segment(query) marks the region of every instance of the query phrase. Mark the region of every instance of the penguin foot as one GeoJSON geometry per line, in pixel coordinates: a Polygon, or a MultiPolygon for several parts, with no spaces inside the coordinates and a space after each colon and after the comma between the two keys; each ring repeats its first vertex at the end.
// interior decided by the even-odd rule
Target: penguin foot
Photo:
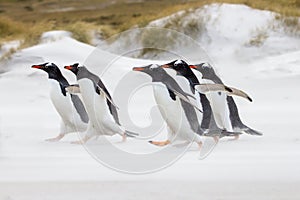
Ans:
{"type": "Polygon", "coordinates": [[[213,138],[216,144],[217,143],[219,142],[219,137],[217,136],[213,136],[213,138]]]}
{"type": "Polygon", "coordinates": [[[92,137],[90,136],[86,136],[81,140],[71,142],[71,144],[84,144],[92,137]]]}
{"type": "Polygon", "coordinates": [[[149,143],[157,146],[164,146],[170,144],[170,141],[168,140],[164,141],[149,141],[149,143]]]}
{"type": "Polygon", "coordinates": [[[84,144],[85,142],[81,140],[77,140],[79,141],[75,141],[69,142],[72,144],[84,144]]]}
{"type": "Polygon", "coordinates": [[[64,137],[65,134],[59,134],[57,137],[53,138],[46,139],[45,141],[52,142],[56,142],[60,140],[64,137]]]}
{"type": "Polygon", "coordinates": [[[125,143],[127,141],[127,137],[124,133],[122,136],[122,140],[119,142],[116,143],[125,143]]]}
{"type": "Polygon", "coordinates": [[[199,149],[200,150],[201,150],[203,143],[201,142],[197,142],[199,149]]]}
{"type": "Polygon", "coordinates": [[[127,137],[126,134],[123,134],[122,137],[122,139],[121,143],[123,143],[127,141],[127,137]]]}
{"type": "Polygon", "coordinates": [[[235,141],[239,139],[239,135],[235,135],[232,139],[229,139],[229,141],[235,141]]]}

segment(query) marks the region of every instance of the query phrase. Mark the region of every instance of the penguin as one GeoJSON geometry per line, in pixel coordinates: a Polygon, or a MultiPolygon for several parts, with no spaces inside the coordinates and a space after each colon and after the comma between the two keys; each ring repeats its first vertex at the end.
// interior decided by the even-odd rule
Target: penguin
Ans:
{"type": "Polygon", "coordinates": [[[152,64],[147,66],[141,67],[134,67],[132,71],[142,72],[148,74],[152,78],[153,86],[153,90],[155,99],[163,118],[166,121],[168,133],[167,140],[163,141],[149,141],[149,143],[159,146],[164,146],[172,143],[176,141],[180,141],[191,142],[195,141],[201,150],[202,145],[202,141],[200,136],[203,135],[203,131],[200,126],[196,111],[202,112],[198,107],[190,102],[189,98],[195,98],[182,90],[182,89],[174,79],[163,69],[158,65],[152,64]]]}
{"type": "MultiPolygon", "coordinates": [[[[244,133],[252,135],[256,135],[260,136],[263,135],[262,133],[249,127],[243,123],[239,115],[238,107],[237,106],[232,96],[231,96],[224,94],[220,94],[213,96],[212,96],[216,101],[220,105],[215,105],[217,106],[221,105],[226,107],[227,113],[228,118],[234,132],[239,132],[240,134],[244,133]]],[[[191,65],[189,66],[191,69],[199,71],[202,75],[202,79],[208,82],[220,84],[223,84],[223,81],[217,75],[211,65],[207,63],[200,63],[202,64],[191,65]]],[[[236,139],[240,138],[238,134],[235,138],[236,139]]]]}
{"type": "Polygon", "coordinates": [[[107,135],[111,136],[117,134],[121,135],[124,143],[126,140],[126,136],[130,136],[133,137],[139,134],[137,134],[124,129],[120,124],[117,110],[118,108],[114,103],[112,98],[109,92],[106,87],[102,81],[99,77],[88,70],[85,66],[80,66],[76,63],[65,67],[64,68],[73,72],[76,76],[79,87],[80,92],[90,120],[89,121],[88,126],[85,137],[81,140],[73,143],[79,144],[87,142],[91,138],[95,136],[103,135],[107,135]]]}
{"type": "Polygon", "coordinates": [[[81,100],[78,95],[70,94],[66,89],[71,86],[66,79],[62,74],[59,68],[53,63],[46,63],[37,65],[32,65],[32,68],[39,69],[45,71],[48,75],[48,80],[51,86],[50,89],[50,97],[53,104],[56,110],[61,118],[60,132],[58,136],[54,138],[47,139],[46,141],[50,141],[52,142],[61,140],[67,133],[85,131],[89,120],[87,113],[81,100]]]}
{"type": "Polygon", "coordinates": [[[196,89],[199,93],[200,99],[200,105],[202,105],[203,111],[203,116],[201,124],[201,127],[206,130],[206,134],[210,134],[215,135],[216,139],[218,136],[222,137],[227,136],[231,136],[239,134],[238,132],[232,132],[232,128],[220,123],[219,127],[215,120],[215,116],[219,114],[218,112],[222,112],[224,110],[217,111],[212,108],[211,103],[208,98],[204,93],[210,92],[211,93],[216,93],[213,91],[220,92],[225,92],[231,95],[236,95],[241,96],[247,99],[252,99],[245,93],[237,89],[228,87],[222,84],[201,84],[196,76],[185,61],[181,60],[176,60],[166,64],[165,64],[160,67],[174,69],[177,73],[177,75],[183,76],[189,81],[191,93],[195,94],[196,89]]]}

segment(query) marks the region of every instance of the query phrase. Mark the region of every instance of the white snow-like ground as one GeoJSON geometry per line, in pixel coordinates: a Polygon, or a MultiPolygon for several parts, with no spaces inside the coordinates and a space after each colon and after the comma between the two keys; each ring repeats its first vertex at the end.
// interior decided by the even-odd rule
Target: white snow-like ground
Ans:
{"type": "MultiPolygon", "coordinates": [[[[57,136],[59,128],[59,118],[48,97],[48,84],[45,73],[29,68],[33,64],[49,61],[61,66],[78,62],[82,63],[95,48],[76,41],[63,32],[63,38],[53,34],[57,40],[41,44],[21,51],[14,55],[10,61],[1,64],[9,71],[0,75],[0,200],[71,199],[224,199],[300,199],[299,187],[300,183],[300,126],[300,92],[300,39],[284,35],[271,37],[270,40],[278,38],[286,42],[275,43],[278,50],[274,53],[267,51],[274,46],[256,48],[246,51],[228,53],[226,49],[237,49],[239,41],[249,38],[236,39],[236,43],[220,44],[212,40],[209,52],[217,51],[217,56],[213,55],[215,66],[226,84],[246,90],[255,99],[252,104],[237,98],[242,119],[248,125],[264,133],[263,137],[244,135],[237,141],[229,141],[222,139],[212,153],[204,160],[197,159],[199,153],[194,147],[172,166],[152,174],[132,175],[116,172],[101,165],[81,146],[68,144],[77,138],[76,134],[69,135],[60,142],[54,143],[45,142],[44,139],[57,136]],[[252,52],[265,52],[260,58],[252,52]]],[[[131,68],[151,61],[120,57],[114,64],[112,70],[103,77],[109,88],[115,86],[115,77],[127,73],[131,68]]],[[[226,5],[217,9],[214,5],[207,8],[212,16],[221,16],[220,19],[227,20],[222,14],[241,16],[248,10],[248,18],[252,19],[254,12],[258,15],[257,21],[263,23],[265,12],[250,9],[244,6],[226,5]]],[[[131,148],[151,145],[130,140],[120,146],[124,148],[131,148]]],[[[221,33],[230,24],[238,29],[241,25],[247,27],[247,23],[233,23],[231,19],[227,19],[229,23],[219,27],[221,33]]],[[[146,109],[147,104],[140,104],[135,113],[142,115],[141,110],[146,109]]],[[[116,56],[102,51],[103,59],[112,59],[116,56]]],[[[75,80],[70,73],[62,70],[69,80],[75,80]]],[[[143,93],[140,100],[148,101],[146,93],[143,93]]],[[[139,120],[146,121],[142,116],[139,120]]],[[[236,17],[237,21],[242,18],[236,17]]]]}

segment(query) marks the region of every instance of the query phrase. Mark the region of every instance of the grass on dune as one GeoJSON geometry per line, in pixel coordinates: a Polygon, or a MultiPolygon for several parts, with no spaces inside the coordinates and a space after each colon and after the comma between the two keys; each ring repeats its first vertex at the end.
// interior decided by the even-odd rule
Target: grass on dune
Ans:
{"type": "Polygon", "coordinates": [[[80,41],[90,43],[90,31],[93,30],[101,31],[103,37],[107,37],[135,26],[143,27],[153,20],[164,17],[181,10],[200,7],[207,4],[214,3],[236,3],[248,5],[254,8],[274,11],[282,14],[281,19],[286,26],[292,29],[299,29],[299,21],[290,16],[300,16],[300,0],[200,0],[165,0],[161,1],[157,0],[119,0],[115,1],[103,0],[86,0],[84,1],[72,0],[0,0],[0,42],[15,39],[22,39],[24,42],[22,47],[30,46],[38,42],[41,34],[46,31],[61,29],[71,31],[74,37],[80,41]]]}

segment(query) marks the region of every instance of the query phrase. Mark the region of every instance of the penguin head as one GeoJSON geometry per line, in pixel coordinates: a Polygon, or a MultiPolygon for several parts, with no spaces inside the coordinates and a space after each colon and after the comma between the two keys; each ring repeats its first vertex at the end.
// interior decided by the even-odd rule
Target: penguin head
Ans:
{"type": "Polygon", "coordinates": [[[160,67],[165,68],[170,68],[176,71],[177,73],[177,75],[181,75],[184,76],[190,74],[191,70],[189,66],[185,61],[181,60],[175,60],[171,62],[163,65],[160,67]]]}
{"type": "Polygon", "coordinates": [[[34,68],[42,70],[48,73],[49,78],[52,79],[56,79],[56,80],[60,79],[62,75],[60,70],[57,65],[53,64],[55,63],[50,63],[46,62],[46,63],[35,65],[31,65],[33,66],[30,68],[34,68]]]}
{"type": "Polygon", "coordinates": [[[208,63],[200,63],[202,64],[190,65],[188,66],[192,69],[194,69],[198,71],[202,74],[203,78],[205,78],[209,79],[209,77],[215,77],[216,75],[215,71],[214,70],[210,64],[208,63]]]}
{"type": "Polygon", "coordinates": [[[190,65],[188,66],[192,69],[194,69],[202,73],[202,74],[206,74],[206,73],[210,74],[211,73],[215,73],[214,69],[213,69],[209,63],[199,63],[201,64],[194,65],[190,65]]]}
{"type": "Polygon", "coordinates": [[[79,63],[75,63],[75,64],[63,67],[66,69],[72,71],[76,76],[78,73],[79,63]]]}
{"type": "Polygon", "coordinates": [[[142,72],[147,74],[153,78],[158,78],[156,77],[160,76],[166,72],[161,68],[160,67],[159,65],[155,64],[151,64],[143,67],[133,67],[133,69],[131,70],[135,71],[142,72]]]}

